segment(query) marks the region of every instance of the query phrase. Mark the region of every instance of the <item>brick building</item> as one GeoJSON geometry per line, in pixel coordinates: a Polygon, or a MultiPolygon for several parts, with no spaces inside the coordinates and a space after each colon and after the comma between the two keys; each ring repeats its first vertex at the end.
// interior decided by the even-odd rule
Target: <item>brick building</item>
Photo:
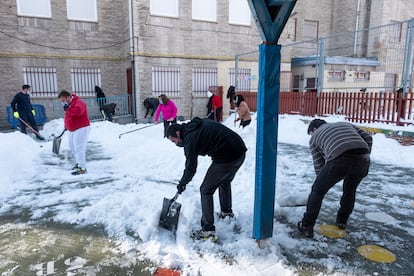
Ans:
{"type": "MultiPolygon", "coordinates": [[[[84,0],[38,0],[35,5],[32,0],[3,0],[0,9],[0,127],[7,126],[6,107],[25,82],[32,85],[32,102],[45,105],[50,120],[58,115],[52,112],[58,92],[63,89],[75,92],[85,98],[94,98],[94,85],[100,86],[107,95],[134,95],[136,119],[144,116],[142,101],[147,97],[156,97],[163,92],[175,101],[179,109],[179,115],[189,118],[195,116],[205,116],[207,100],[206,91],[211,86],[222,87],[224,99],[228,87],[235,83],[235,54],[257,50],[261,41],[246,0],[140,0],[136,1],[84,0]]],[[[290,71],[291,57],[314,55],[306,49],[317,49],[317,38],[339,33],[413,18],[414,2],[402,0],[299,0],[278,43],[285,45],[307,40],[309,48],[291,46],[282,50],[283,70],[290,71]]],[[[246,58],[241,60],[238,69],[239,90],[250,90],[257,81],[257,58],[246,58]]],[[[359,58],[375,52],[366,47],[360,47],[358,42],[369,37],[354,37],[357,47],[351,55],[359,58]]],[[[381,45],[377,43],[377,54],[382,51],[381,45]]]]}

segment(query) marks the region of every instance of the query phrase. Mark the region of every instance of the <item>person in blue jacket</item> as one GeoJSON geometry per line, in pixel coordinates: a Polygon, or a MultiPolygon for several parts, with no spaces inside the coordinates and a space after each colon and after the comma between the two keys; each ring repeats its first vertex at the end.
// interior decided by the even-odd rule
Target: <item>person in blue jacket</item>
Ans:
{"type": "Polygon", "coordinates": [[[34,110],[30,100],[30,96],[28,93],[31,87],[30,85],[26,84],[22,86],[22,91],[16,94],[11,102],[11,107],[13,111],[13,115],[16,119],[20,119],[20,129],[22,133],[27,134],[26,129],[26,122],[35,132],[36,138],[40,140],[45,140],[39,133],[36,123],[35,116],[36,114],[34,110]]]}

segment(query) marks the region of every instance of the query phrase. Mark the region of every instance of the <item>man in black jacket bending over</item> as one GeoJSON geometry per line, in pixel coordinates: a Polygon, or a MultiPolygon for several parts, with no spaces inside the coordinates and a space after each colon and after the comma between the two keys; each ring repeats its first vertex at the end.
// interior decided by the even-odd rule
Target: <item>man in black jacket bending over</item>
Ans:
{"type": "Polygon", "coordinates": [[[347,221],[353,210],[355,201],[356,189],[363,178],[367,176],[370,164],[370,154],[372,146],[372,136],[368,133],[346,122],[327,123],[326,121],[319,119],[315,119],[309,125],[308,130],[308,134],[312,136],[309,142],[316,176],[311,192],[308,199],[306,211],[302,220],[298,224],[298,229],[307,237],[313,237],[313,227],[318,216],[324,196],[338,181],[343,180],[343,193],[340,202],[340,207],[337,213],[336,220],[337,227],[345,230],[347,221]]]}
{"type": "Polygon", "coordinates": [[[216,239],[215,235],[213,193],[219,188],[219,198],[221,210],[219,214],[220,218],[230,217],[234,216],[232,209],[231,183],[236,173],[243,163],[247,149],[243,141],[239,135],[220,123],[206,119],[196,118],[185,124],[175,124],[168,127],[167,132],[167,138],[180,147],[184,147],[184,151],[186,158],[185,169],[182,177],[177,186],[178,193],[182,193],[195,174],[197,167],[197,159],[199,155],[206,155],[211,156],[212,162],[200,187],[202,212],[201,225],[201,230],[193,230],[190,235],[195,239],[216,239]]]}

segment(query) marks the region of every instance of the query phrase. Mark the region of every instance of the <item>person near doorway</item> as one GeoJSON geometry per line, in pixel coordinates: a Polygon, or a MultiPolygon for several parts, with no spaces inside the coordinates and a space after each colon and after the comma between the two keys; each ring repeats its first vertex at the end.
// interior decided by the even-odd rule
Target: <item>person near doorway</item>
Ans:
{"type": "Polygon", "coordinates": [[[221,98],[210,91],[207,91],[207,95],[209,99],[207,106],[207,118],[215,121],[220,122],[221,120],[221,116],[223,107],[222,103],[221,98]]]}

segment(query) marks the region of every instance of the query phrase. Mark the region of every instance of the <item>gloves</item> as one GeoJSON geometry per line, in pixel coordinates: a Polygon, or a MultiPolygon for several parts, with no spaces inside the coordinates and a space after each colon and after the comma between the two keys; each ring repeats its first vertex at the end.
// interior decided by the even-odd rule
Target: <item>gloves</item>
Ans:
{"type": "Polygon", "coordinates": [[[69,104],[65,103],[63,107],[64,111],[65,111],[69,108],[69,104]]]}
{"type": "Polygon", "coordinates": [[[36,117],[36,113],[34,109],[31,110],[31,111],[34,117],[35,115],[36,117]]]}
{"type": "Polygon", "coordinates": [[[13,114],[13,116],[17,119],[20,117],[18,111],[15,111],[13,114]]]}
{"type": "Polygon", "coordinates": [[[177,185],[177,190],[178,194],[181,194],[184,190],[185,192],[186,186],[185,184],[181,184],[181,183],[177,185]]]}

